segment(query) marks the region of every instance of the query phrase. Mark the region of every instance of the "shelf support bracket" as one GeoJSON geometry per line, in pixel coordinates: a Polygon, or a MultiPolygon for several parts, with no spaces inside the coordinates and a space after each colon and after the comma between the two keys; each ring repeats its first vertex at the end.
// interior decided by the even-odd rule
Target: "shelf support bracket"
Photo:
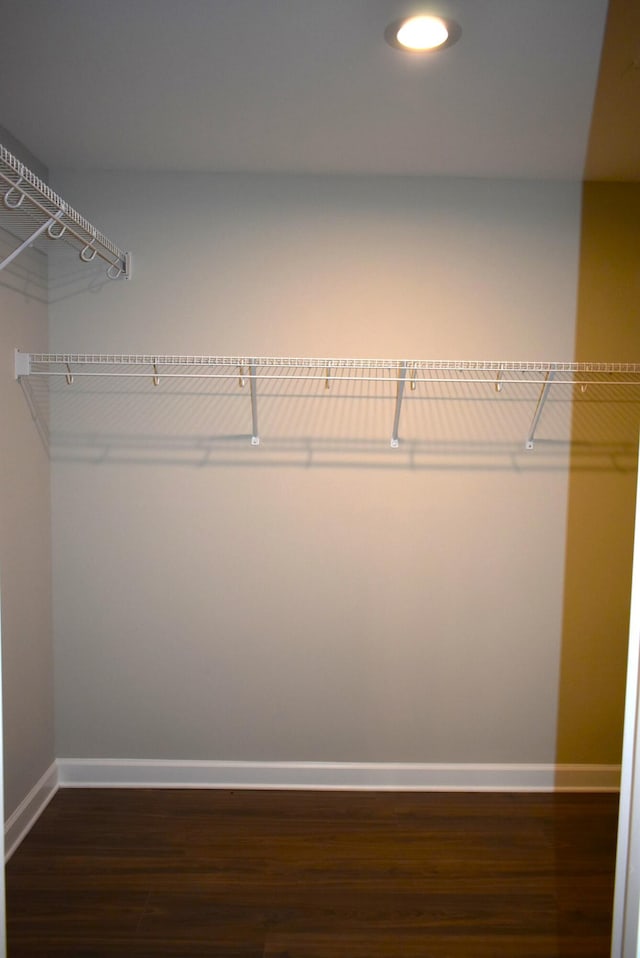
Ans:
{"type": "Polygon", "coordinates": [[[10,264],[14,260],[41,235],[57,222],[57,217],[51,217],[39,227],[11,253],[4,259],[0,263],[0,271],[10,264]]]}
{"type": "Polygon", "coordinates": [[[260,445],[260,440],[258,430],[257,388],[255,369],[254,364],[249,364],[248,368],[250,388],[251,407],[252,419],[252,426],[251,445],[256,446],[260,445]]]}
{"type": "Polygon", "coordinates": [[[392,448],[398,448],[399,444],[399,437],[398,439],[400,417],[407,371],[407,364],[404,360],[398,370],[398,376],[396,394],[396,399],[393,426],[392,434],[390,444],[392,448]]]}
{"type": "Polygon", "coordinates": [[[554,372],[550,369],[546,374],[538,399],[535,411],[531,423],[525,446],[528,451],[534,449],[534,442],[535,432],[541,416],[554,376],[554,372]]]}

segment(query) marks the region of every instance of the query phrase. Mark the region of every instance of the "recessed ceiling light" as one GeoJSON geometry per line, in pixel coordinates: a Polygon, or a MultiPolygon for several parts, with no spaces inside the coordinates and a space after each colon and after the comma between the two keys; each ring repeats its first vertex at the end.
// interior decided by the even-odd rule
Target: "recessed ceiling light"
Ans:
{"type": "Polygon", "coordinates": [[[431,15],[421,15],[406,19],[395,21],[388,26],[385,31],[385,38],[390,45],[399,50],[418,53],[439,50],[452,45],[458,40],[461,34],[461,28],[455,21],[431,15]]]}

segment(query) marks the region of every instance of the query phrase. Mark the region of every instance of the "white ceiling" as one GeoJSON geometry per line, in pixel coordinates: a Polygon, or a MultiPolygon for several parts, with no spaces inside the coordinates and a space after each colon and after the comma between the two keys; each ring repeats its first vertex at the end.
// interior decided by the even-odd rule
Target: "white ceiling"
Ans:
{"type": "Polygon", "coordinates": [[[255,171],[582,178],[607,11],[607,0],[384,0],[0,0],[0,122],[51,168],[212,171],[255,171]],[[454,17],[462,26],[462,37],[454,47],[424,57],[400,53],[384,43],[383,30],[389,21],[425,9],[454,17]]]}

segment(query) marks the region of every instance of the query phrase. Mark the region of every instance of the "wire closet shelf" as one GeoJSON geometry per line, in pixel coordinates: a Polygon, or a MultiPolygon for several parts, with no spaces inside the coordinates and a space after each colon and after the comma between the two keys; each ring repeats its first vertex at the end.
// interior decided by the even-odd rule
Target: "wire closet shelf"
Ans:
{"type": "Polygon", "coordinates": [[[0,262],[0,271],[10,263],[42,235],[51,240],[62,240],[79,251],[80,259],[88,264],[97,257],[107,264],[107,276],[111,279],[129,279],[131,275],[131,254],[122,250],[77,212],[8,150],[0,144],[0,189],[3,189],[2,200],[5,209],[12,213],[25,215],[38,226],[22,243],[0,262]]]}
{"type": "Polygon", "coordinates": [[[485,385],[500,393],[507,384],[524,384],[537,387],[533,414],[525,441],[526,449],[533,450],[536,430],[552,385],[569,385],[584,393],[589,386],[640,387],[640,363],[380,359],[243,356],[216,356],[129,354],[26,353],[15,350],[15,375],[18,380],[29,377],[62,377],[70,387],[77,377],[120,377],[146,379],[156,388],[162,380],[191,379],[235,382],[241,388],[249,384],[252,424],[251,443],[259,446],[258,415],[259,382],[268,381],[316,381],[324,384],[325,391],[340,382],[368,382],[392,384],[395,403],[390,445],[398,448],[401,411],[406,387],[413,392],[421,384],[461,383],[485,385]]]}

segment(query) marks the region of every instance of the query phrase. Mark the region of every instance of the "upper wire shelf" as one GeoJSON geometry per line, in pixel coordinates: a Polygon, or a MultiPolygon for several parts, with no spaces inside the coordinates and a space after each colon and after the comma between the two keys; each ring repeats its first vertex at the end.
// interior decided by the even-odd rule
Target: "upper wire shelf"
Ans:
{"type": "Polygon", "coordinates": [[[131,275],[131,254],[122,250],[71,207],[54,191],[0,144],[0,189],[4,190],[2,200],[6,210],[23,213],[38,224],[34,232],[0,263],[0,270],[4,268],[39,237],[44,234],[51,240],[63,240],[77,249],[83,262],[91,262],[97,257],[107,263],[107,276],[111,279],[129,279],[131,275]]]}
{"type": "MultiPolygon", "coordinates": [[[[123,375],[146,376],[149,372],[142,369],[127,372],[123,367],[150,367],[156,365],[165,366],[164,375],[231,377],[238,367],[254,366],[256,378],[265,378],[271,374],[276,378],[285,378],[288,371],[295,371],[296,378],[323,378],[326,370],[343,379],[351,378],[362,380],[367,373],[387,372],[386,378],[393,381],[403,378],[402,371],[419,374],[448,372],[454,373],[495,373],[497,381],[505,381],[508,374],[539,374],[527,378],[528,382],[543,382],[547,373],[564,374],[565,378],[555,382],[582,383],[589,374],[619,374],[631,377],[624,383],[640,385],[640,363],[515,361],[378,359],[347,358],[227,356],[133,354],[23,353],[17,352],[31,373],[61,374],[59,367],[72,363],[76,366],[109,367],[108,371],[78,369],[78,375],[123,375]],[[172,367],[186,367],[181,373],[171,373],[172,367]],[[214,367],[221,367],[217,374],[214,367]]],[[[494,377],[465,377],[466,381],[481,382],[494,382],[494,377]]],[[[421,376],[422,381],[442,380],[441,376],[421,376]]]]}
{"type": "Polygon", "coordinates": [[[401,411],[406,387],[413,392],[420,384],[439,383],[484,384],[499,393],[505,384],[524,384],[537,386],[535,406],[525,442],[526,449],[533,450],[536,430],[551,388],[555,385],[569,385],[585,392],[590,385],[605,386],[640,387],[640,363],[592,362],[568,362],[376,359],[289,357],[216,356],[128,354],[25,353],[15,350],[15,375],[18,380],[32,376],[63,377],[67,385],[72,386],[76,377],[121,377],[147,379],[157,388],[163,379],[235,380],[242,389],[248,382],[251,405],[251,444],[259,445],[258,416],[258,387],[261,382],[277,380],[320,381],[328,391],[335,382],[370,382],[392,384],[395,403],[390,445],[398,447],[401,411]]]}

